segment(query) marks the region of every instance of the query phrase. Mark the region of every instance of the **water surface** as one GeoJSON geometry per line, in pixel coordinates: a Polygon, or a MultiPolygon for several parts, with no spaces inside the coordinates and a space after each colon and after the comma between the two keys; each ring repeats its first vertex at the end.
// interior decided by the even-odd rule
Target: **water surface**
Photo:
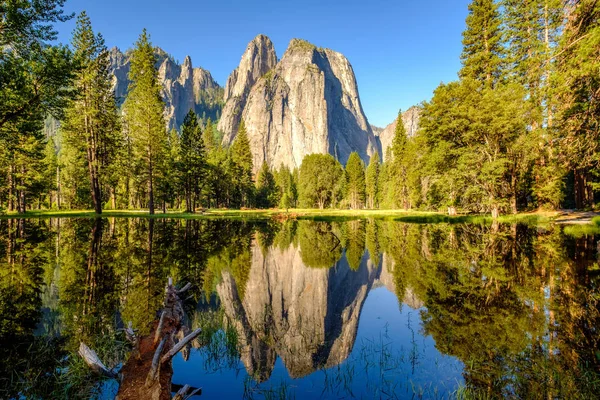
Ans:
{"type": "Polygon", "coordinates": [[[75,354],[81,340],[97,351],[101,359],[112,368],[125,361],[129,350],[120,329],[129,321],[143,333],[161,308],[165,282],[170,275],[179,284],[195,284],[185,304],[190,327],[204,330],[191,352],[174,359],[174,383],[204,388],[202,398],[448,398],[468,396],[531,398],[589,398],[597,393],[600,367],[598,237],[592,232],[574,232],[555,226],[446,224],[414,225],[391,221],[363,220],[340,222],[298,221],[181,220],[113,219],[64,219],[0,220],[0,398],[112,398],[117,382],[98,381],[75,354]]]}

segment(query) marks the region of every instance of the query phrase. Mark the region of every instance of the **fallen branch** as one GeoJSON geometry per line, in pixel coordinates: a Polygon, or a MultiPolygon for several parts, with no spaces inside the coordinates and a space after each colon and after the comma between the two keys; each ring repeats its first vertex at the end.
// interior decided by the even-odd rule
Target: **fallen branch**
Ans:
{"type": "Polygon", "coordinates": [[[156,350],[153,357],[151,367],[146,380],[146,387],[150,387],[156,381],[157,375],[159,368],[159,360],[168,337],[164,336],[156,350]]]}
{"type": "Polygon", "coordinates": [[[79,348],[78,353],[84,360],[89,367],[95,372],[101,375],[111,378],[116,378],[117,374],[111,370],[106,367],[99,358],[94,350],[91,349],[81,341],[79,348]]]}
{"type": "Polygon", "coordinates": [[[188,335],[179,342],[168,352],[161,358],[161,364],[169,361],[181,350],[190,342],[198,336],[202,332],[201,328],[199,328],[194,331],[188,335]]]}
{"type": "Polygon", "coordinates": [[[194,389],[189,395],[186,393],[192,389],[189,385],[185,385],[179,390],[173,398],[172,400],[187,400],[197,394],[200,395],[201,393],[201,388],[194,389]]]}
{"type": "Polygon", "coordinates": [[[188,290],[192,287],[192,284],[188,282],[185,286],[177,291],[177,294],[180,295],[187,291],[188,290]]]}

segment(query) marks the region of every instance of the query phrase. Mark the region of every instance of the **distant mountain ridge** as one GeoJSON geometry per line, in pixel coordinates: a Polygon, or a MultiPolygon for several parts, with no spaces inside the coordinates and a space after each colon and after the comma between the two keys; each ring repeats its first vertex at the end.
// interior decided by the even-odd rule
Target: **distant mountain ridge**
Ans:
{"type": "MultiPolygon", "coordinates": [[[[393,138],[396,120],[384,129],[370,125],[361,105],[356,79],[351,64],[342,54],[329,49],[323,49],[301,39],[293,39],[281,59],[277,58],[273,43],[266,35],[258,35],[248,45],[237,68],[231,73],[224,89],[215,81],[209,71],[199,67],[193,67],[191,58],[187,56],[181,64],[161,48],[155,48],[156,65],[165,103],[165,116],[168,129],[179,129],[187,112],[192,108],[200,117],[218,120],[218,130],[223,133],[223,144],[227,146],[234,141],[241,119],[245,122],[252,150],[255,173],[265,161],[273,168],[284,164],[291,168],[299,167],[305,155],[316,153],[330,153],[344,165],[351,152],[357,152],[366,164],[376,151],[383,160],[393,138]]],[[[124,52],[114,47],[109,51],[115,96],[120,107],[127,95],[131,50],[124,52]]],[[[402,114],[408,137],[416,135],[422,110],[416,105],[402,114]]]]}

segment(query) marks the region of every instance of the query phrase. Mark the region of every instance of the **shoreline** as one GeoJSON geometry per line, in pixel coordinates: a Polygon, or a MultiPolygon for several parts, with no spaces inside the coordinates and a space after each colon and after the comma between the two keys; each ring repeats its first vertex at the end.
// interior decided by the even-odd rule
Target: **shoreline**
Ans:
{"type": "MultiPolygon", "coordinates": [[[[101,214],[97,214],[92,210],[35,210],[20,214],[15,212],[1,214],[0,219],[57,218],[148,218],[161,219],[165,218],[178,219],[242,219],[265,220],[275,219],[282,221],[290,219],[305,220],[338,220],[371,218],[410,223],[485,223],[494,222],[489,214],[448,216],[444,213],[434,212],[399,210],[366,210],[306,209],[291,209],[287,211],[280,209],[249,209],[245,210],[221,209],[209,209],[193,213],[187,213],[179,211],[172,211],[150,215],[147,210],[106,210],[101,214]]],[[[594,218],[600,217],[600,213],[567,210],[549,211],[526,212],[513,215],[503,215],[498,218],[499,223],[521,222],[538,223],[552,222],[567,225],[580,225],[593,224],[594,218]]]]}

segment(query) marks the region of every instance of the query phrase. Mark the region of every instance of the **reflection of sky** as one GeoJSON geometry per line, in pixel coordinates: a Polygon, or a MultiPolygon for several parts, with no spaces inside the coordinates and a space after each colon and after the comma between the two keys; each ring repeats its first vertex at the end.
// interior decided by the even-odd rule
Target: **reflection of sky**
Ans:
{"type": "MultiPolygon", "coordinates": [[[[295,398],[390,398],[387,394],[395,393],[398,398],[411,398],[414,392],[426,398],[435,397],[447,397],[463,380],[461,375],[462,363],[453,357],[445,356],[439,353],[432,338],[423,336],[419,312],[404,305],[400,308],[396,296],[384,287],[371,290],[364,304],[360,318],[356,341],[348,359],[338,366],[318,371],[299,379],[291,379],[280,357],[276,362],[270,379],[262,384],[246,383],[246,388],[252,390],[252,395],[257,398],[264,398],[264,391],[273,390],[275,397],[280,397],[280,389],[295,398]]],[[[208,375],[205,371],[206,352],[193,349],[190,358],[186,363],[180,354],[174,359],[174,382],[203,388],[202,399],[243,398],[245,382],[248,378],[241,360],[235,368],[224,368],[208,375]]]]}

